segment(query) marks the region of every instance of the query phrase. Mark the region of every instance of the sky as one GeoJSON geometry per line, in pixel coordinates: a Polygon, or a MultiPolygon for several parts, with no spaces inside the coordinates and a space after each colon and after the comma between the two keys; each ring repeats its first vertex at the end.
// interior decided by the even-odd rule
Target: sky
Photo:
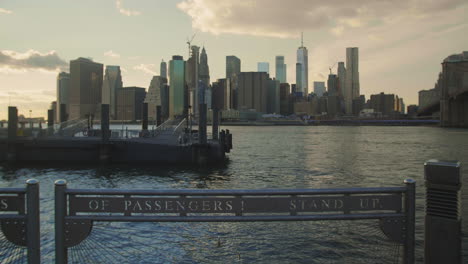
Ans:
{"type": "Polygon", "coordinates": [[[7,119],[7,106],[17,106],[20,114],[36,116],[46,116],[50,103],[55,100],[57,72],[68,70],[69,61],[81,57],[90,58],[105,65],[121,65],[124,86],[138,86],[148,88],[152,75],[159,75],[159,66],[162,59],[169,61],[173,55],[182,55],[186,60],[188,53],[187,39],[196,34],[191,44],[205,47],[208,57],[211,81],[225,77],[225,56],[234,55],[241,59],[241,71],[257,71],[257,62],[270,62],[270,76],[275,76],[274,65],[276,55],[284,55],[287,66],[287,78],[289,83],[295,83],[296,50],[301,44],[300,34],[304,33],[304,44],[309,50],[309,92],[315,81],[326,81],[330,66],[336,74],[336,62],[346,60],[346,47],[359,47],[359,66],[361,94],[370,95],[382,92],[395,94],[404,98],[406,104],[417,104],[419,90],[433,88],[441,68],[440,64],[446,56],[468,50],[468,1],[463,0],[283,0],[40,0],[0,0],[0,119],[7,119]]]}

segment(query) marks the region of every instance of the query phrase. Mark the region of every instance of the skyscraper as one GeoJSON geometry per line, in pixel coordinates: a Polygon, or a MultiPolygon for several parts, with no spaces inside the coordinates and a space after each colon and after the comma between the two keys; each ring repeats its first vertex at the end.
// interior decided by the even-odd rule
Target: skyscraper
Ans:
{"type": "Polygon", "coordinates": [[[167,65],[165,61],[163,59],[160,64],[160,76],[167,79],[167,65]]]}
{"type": "Polygon", "coordinates": [[[280,114],[280,84],[279,80],[273,79],[268,79],[267,82],[268,82],[267,93],[267,113],[276,114],[280,114]]]}
{"type": "Polygon", "coordinates": [[[70,120],[84,118],[90,115],[97,117],[100,112],[100,107],[102,96],[103,70],[103,64],[93,62],[92,60],[85,58],[78,58],[78,59],[70,61],[70,89],[69,98],[70,108],[69,118],[70,120]]]}
{"type": "Polygon", "coordinates": [[[137,87],[127,87],[117,90],[117,105],[116,118],[119,120],[141,120],[143,116],[143,103],[146,96],[146,92],[145,88],[137,87]]]}
{"type": "Polygon", "coordinates": [[[285,63],[284,62],[284,56],[276,56],[275,60],[276,76],[275,74],[277,81],[278,79],[280,83],[285,83],[287,82],[286,69],[287,67],[285,63]]]}
{"type": "MultiPolygon", "coordinates": [[[[303,38],[301,34],[301,47],[298,48],[297,53],[297,64],[301,64],[299,78],[300,76],[300,81],[299,83],[296,79],[297,90],[303,93],[303,96],[307,96],[308,92],[308,53],[307,48],[303,46],[303,38]]],[[[296,71],[298,69],[297,65],[296,67],[296,71]]],[[[296,76],[298,76],[297,74],[296,72],[296,76]]]]}
{"type": "Polygon", "coordinates": [[[56,120],[61,123],[61,116],[63,116],[65,120],[68,113],[69,103],[70,78],[70,74],[65,72],[62,72],[58,74],[57,79],[57,91],[56,96],[57,94],[56,107],[56,120]],[[65,106],[60,106],[63,105],[65,106]]]}
{"type": "Polygon", "coordinates": [[[184,114],[185,110],[186,95],[186,91],[185,87],[186,85],[185,74],[185,70],[186,66],[182,56],[173,56],[172,60],[169,63],[169,99],[169,119],[175,116],[184,114]]]}
{"type": "Polygon", "coordinates": [[[199,77],[199,79],[207,86],[211,85],[210,84],[210,78],[208,62],[207,54],[205,49],[203,46],[202,51],[200,57],[199,77]]]}
{"type": "Polygon", "coordinates": [[[318,81],[314,82],[314,93],[319,97],[323,96],[323,95],[325,92],[325,83],[323,82],[316,82],[318,81]]]}
{"type": "Polygon", "coordinates": [[[302,68],[302,64],[300,63],[296,63],[296,78],[295,91],[295,95],[299,93],[301,96],[305,96],[304,91],[301,89],[302,85],[302,79],[303,81],[302,75],[303,73],[302,68]]]}
{"type": "Polygon", "coordinates": [[[159,76],[153,76],[144,101],[146,103],[148,103],[148,118],[151,120],[156,120],[156,109],[157,105],[162,107],[164,99],[163,101],[162,97],[163,91],[165,85],[167,85],[167,79],[163,77],[159,76]]]}
{"type": "Polygon", "coordinates": [[[197,94],[198,90],[199,70],[200,61],[199,50],[199,46],[191,45],[191,55],[186,64],[185,76],[188,89],[188,99],[189,99],[188,103],[192,108],[193,114],[197,115],[198,105],[197,94]]]}
{"type": "Polygon", "coordinates": [[[226,56],[226,78],[232,78],[234,74],[235,75],[238,75],[241,71],[241,63],[240,59],[235,56],[226,56]]]}
{"type": "Polygon", "coordinates": [[[267,113],[267,88],[268,74],[263,72],[243,72],[238,74],[238,102],[238,110],[253,110],[257,112],[267,113]]]}
{"type": "Polygon", "coordinates": [[[338,98],[338,80],[337,75],[333,74],[329,74],[328,76],[327,85],[328,92],[328,96],[337,96],[338,98]]]}
{"type": "Polygon", "coordinates": [[[359,59],[358,54],[358,47],[351,47],[346,49],[346,66],[345,89],[345,108],[346,114],[351,115],[353,111],[352,110],[352,100],[360,96],[360,91],[359,76],[358,63],[359,59]]]}
{"type": "Polygon", "coordinates": [[[119,66],[112,66],[108,65],[106,68],[103,82],[102,91],[102,104],[109,104],[109,109],[110,119],[112,120],[116,118],[116,95],[117,91],[123,87],[121,71],[119,66]]]}
{"type": "Polygon", "coordinates": [[[269,74],[269,63],[267,62],[258,62],[257,67],[257,71],[260,72],[265,72],[269,74]]]}

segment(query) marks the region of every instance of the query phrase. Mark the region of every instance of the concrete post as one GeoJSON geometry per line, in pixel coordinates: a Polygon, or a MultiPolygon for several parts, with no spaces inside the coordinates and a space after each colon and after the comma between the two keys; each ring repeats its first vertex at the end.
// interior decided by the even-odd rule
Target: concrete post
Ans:
{"type": "Polygon", "coordinates": [[[428,264],[457,263],[462,263],[461,244],[461,186],[460,163],[455,161],[449,161],[429,160],[424,165],[426,185],[426,205],[425,228],[425,244],[424,263],[428,264]]]}
{"type": "Polygon", "coordinates": [[[39,197],[39,181],[34,179],[30,179],[26,181],[27,185],[27,236],[27,245],[28,251],[27,256],[29,264],[40,264],[40,220],[39,197]]]}
{"type": "Polygon", "coordinates": [[[219,110],[217,108],[213,108],[212,110],[213,112],[212,129],[212,136],[213,140],[218,140],[219,136],[218,137],[219,129],[219,110]]]}
{"type": "Polygon", "coordinates": [[[110,137],[109,120],[109,105],[107,104],[102,104],[101,107],[101,137],[103,142],[107,142],[108,141],[110,137]]]}
{"type": "Polygon", "coordinates": [[[56,264],[66,264],[68,261],[67,253],[67,248],[65,245],[65,219],[67,208],[67,201],[66,194],[67,184],[66,180],[56,180],[55,183],[55,260],[56,264]]]}
{"type": "Polygon", "coordinates": [[[17,108],[12,106],[10,107],[8,107],[8,118],[9,116],[8,123],[8,138],[9,140],[13,140],[16,139],[18,126],[18,115],[17,108]]]}
{"type": "Polygon", "coordinates": [[[199,104],[199,143],[202,144],[206,144],[207,142],[207,105],[205,104],[199,104]]]}
{"type": "Polygon", "coordinates": [[[148,103],[143,103],[142,120],[142,129],[143,131],[148,130],[148,103]]]}

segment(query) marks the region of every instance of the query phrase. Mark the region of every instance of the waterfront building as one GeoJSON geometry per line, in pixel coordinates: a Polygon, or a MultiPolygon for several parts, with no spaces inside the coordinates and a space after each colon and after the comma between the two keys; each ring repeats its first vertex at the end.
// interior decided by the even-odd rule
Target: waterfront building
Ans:
{"type": "Polygon", "coordinates": [[[301,34],[301,46],[298,48],[297,53],[297,58],[296,71],[298,70],[301,71],[299,75],[296,73],[296,81],[297,89],[305,96],[309,93],[308,88],[308,51],[306,47],[304,47],[303,42],[303,37],[301,34]],[[298,69],[297,65],[298,64],[302,65],[298,69]],[[298,77],[299,76],[300,82],[297,77],[298,77]]]}
{"type": "Polygon", "coordinates": [[[102,98],[103,68],[103,64],[94,62],[90,59],[80,57],[80,58],[70,61],[70,90],[68,99],[69,105],[69,120],[85,118],[89,116],[99,117],[102,98]]]}
{"type": "Polygon", "coordinates": [[[336,95],[329,95],[326,97],[327,101],[326,104],[328,117],[331,118],[335,118],[338,114],[339,116],[341,108],[340,103],[340,98],[336,95]]]}
{"type": "Polygon", "coordinates": [[[280,86],[280,114],[286,116],[292,114],[291,107],[291,96],[290,85],[287,83],[281,83],[280,86]]]}
{"type": "Polygon", "coordinates": [[[418,113],[418,106],[416,105],[408,105],[407,108],[407,113],[408,117],[412,118],[416,118],[418,113]]]}
{"type": "MultiPolygon", "coordinates": [[[[167,85],[167,79],[163,77],[159,76],[153,76],[145,98],[144,102],[148,104],[148,119],[151,120],[156,120],[157,116],[157,109],[156,111],[157,106],[161,106],[161,110],[163,106],[162,94],[165,85],[167,85]]],[[[163,103],[168,103],[167,101],[163,103]]]]}
{"type": "Polygon", "coordinates": [[[194,45],[191,48],[191,57],[187,60],[186,65],[185,76],[186,82],[188,89],[188,103],[192,108],[192,113],[197,116],[198,112],[198,91],[199,69],[200,60],[199,51],[199,47],[194,45]]]}
{"type": "Polygon", "coordinates": [[[65,121],[68,114],[69,102],[70,79],[70,74],[65,72],[62,72],[58,74],[57,79],[57,86],[56,97],[57,95],[56,103],[55,120],[57,123],[62,121],[62,118],[64,122],[65,121]]]}
{"type": "Polygon", "coordinates": [[[352,110],[353,115],[358,116],[360,112],[364,109],[365,109],[365,105],[366,101],[365,99],[365,95],[360,95],[360,96],[353,99],[353,112],[352,110]]]}
{"type": "Polygon", "coordinates": [[[359,62],[358,47],[350,47],[346,49],[346,66],[345,87],[344,94],[345,110],[347,115],[351,115],[353,111],[352,106],[352,101],[360,95],[359,70],[359,62]]]}
{"type": "Polygon", "coordinates": [[[314,84],[314,93],[319,97],[323,96],[323,95],[325,92],[326,91],[325,84],[326,83],[322,82],[315,81],[314,84]]]}
{"type": "Polygon", "coordinates": [[[250,110],[257,112],[266,113],[267,111],[267,86],[268,74],[263,72],[242,72],[237,76],[238,82],[237,86],[238,94],[238,104],[237,109],[241,111],[250,110]]]}
{"type": "Polygon", "coordinates": [[[212,85],[212,92],[211,97],[212,99],[211,106],[213,109],[224,110],[230,110],[231,108],[231,83],[230,78],[224,78],[222,79],[218,79],[216,83],[215,81],[212,85]]]}
{"type": "Polygon", "coordinates": [[[187,94],[186,87],[185,72],[186,64],[182,56],[175,55],[169,63],[169,118],[185,114],[187,107],[186,103],[187,101],[187,94]]]}
{"type": "Polygon", "coordinates": [[[300,63],[296,63],[296,83],[295,85],[294,94],[302,96],[306,96],[306,95],[301,87],[302,87],[302,79],[303,81],[302,72],[302,64],[300,63]]]}
{"type": "Polygon", "coordinates": [[[167,65],[165,61],[163,59],[160,64],[160,76],[167,79],[167,65]]]}
{"type": "Polygon", "coordinates": [[[269,63],[267,62],[258,62],[257,67],[257,71],[260,72],[265,72],[269,74],[269,63]]]}
{"type": "Polygon", "coordinates": [[[281,83],[287,83],[287,66],[284,62],[284,56],[283,56],[280,55],[275,57],[275,71],[276,69],[275,75],[276,79],[281,83]]]}
{"type": "Polygon", "coordinates": [[[337,75],[335,74],[329,74],[327,82],[327,88],[328,96],[339,96],[338,87],[339,84],[337,75]]]}
{"type": "Polygon", "coordinates": [[[375,112],[380,112],[384,116],[388,116],[392,115],[394,111],[395,101],[395,95],[393,94],[386,94],[382,93],[374,95],[371,95],[369,102],[369,108],[374,109],[375,112]]]}
{"type": "Polygon", "coordinates": [[[142,119],[143,108],[143,104],[146,96],[145,88],[137,87],[125,87],[117,90],[117,120],[131,120],[133,121],[142,119]]]}
{"type": "Polygon", "coordinates": [[[114,120],[116,117],[116,95],[117,91],[123,87],[123,85],[121,73],[120,66],[113,66],[107,65],[105,71],[103,82],[102,91],[102,104],[109,104],[109,116],[110,120],[114,120]]]}
{"type": "Polygon", "coordinates": [[[226,78],[231,78],[234,76],[238,75],[241,71],[241,63],[240,59],[235,56],[226,56],[226,78]]]}
{"type": "Polygon", "coordinates": [[[274,114],[280,114],[280,84],[279,80],[273,79],[268,79],[268,85],[267,90],[268,88],[267,95],[267,113],[274,114]]]}

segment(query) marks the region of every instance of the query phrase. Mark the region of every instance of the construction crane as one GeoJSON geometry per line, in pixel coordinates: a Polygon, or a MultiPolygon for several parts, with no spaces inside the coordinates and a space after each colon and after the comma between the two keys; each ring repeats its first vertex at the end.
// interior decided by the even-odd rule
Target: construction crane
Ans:
{"type": "Polygon", "coordinates": [[[329,67],[330,75],[332,74],[332,70],[335,66],[337,63],[336,61],[333,65],[334,66],[329,67]]]}
{"type": "Polygon", "coordinates": [[[191,52],[191,44],[196,35],[196,34],[195,32],[190,40],[189,39],[187,36],[187,42],[186,42],[188,45],[188,58],[190,58],[191,52]]]}

